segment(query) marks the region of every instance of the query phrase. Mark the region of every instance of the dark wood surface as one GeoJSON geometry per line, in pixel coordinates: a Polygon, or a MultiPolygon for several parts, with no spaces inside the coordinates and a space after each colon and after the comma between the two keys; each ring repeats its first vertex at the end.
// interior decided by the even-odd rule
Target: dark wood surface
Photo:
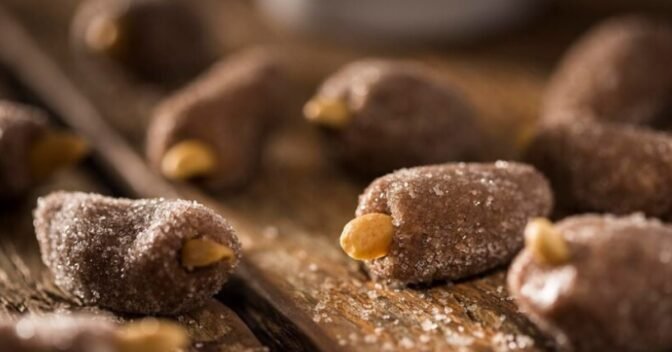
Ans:
{"type": "MultiPolygon", "coordinates": [[[[149,171],[142,161],[144,129],[153,104],[166,92],[115,76],[95,64],[74,56],[68,38],[68,25],[78,0],[60,0],[58,6],[43,6],[38,17],[33,7],[38,1],[4,0],[13,13],[28,30],[24,39],[24,33],[0,30],[0,56],[22,82],[68,125],[90,138],[96,151],[95,160],[122,194],[135,197],[174,196],[200,200],[232,221],[245,247],[245,259],[233,280],[216,299],[233,307],[262,341],[276,350],[372,351],[391,350],[467,350],[471,351],[544,350],[553,348],[531,323],[518,312],[505,287],[505,268],[458,283],[438,283],[432,286],[397,289],[371,282],[356,264],[343,254],[337,244],[338,233],[354,212],[357,196],[366,184],[346,176],[323,155],[318,134],[301,121],[298,112],[270,140],[260,174],[249,186],[233,194],[207,194],[190,186],[166,183],[149,171]]],[[[264,23],[245,1],[204,1],[199,3],[212,20],[224,48],[230,50],[252,44],[271,43],[287,55],[287,63],[305,96],[327,73],[351,59],[367,55],[412,57],[434,66],[441,76],[462,88],[478,110],[491,138],[483,141],[498,151],[492,157],[515,158],[517,141],[525,136],[535,119],[546,78],[561,51],[596,17],[595,11],[550,13],[535,25],[539,30],[508,34],[473,47],[419,47],[399,55],[399,50],[355,48],[287,35],[264,23]]],[[[17,290],[8,285],[3,309],[16,313],[31,309],[52,310],[60,307],[63,293],[52,286],[43,271],[28,269],[39,264],[34,248],[17,249],[11,241],[0,258],[0,278],[29,288],[17,290]]],[[[249,335],[241,334],[242,343],[256,344],[249,335]]],[[[215,302],[202,313],[212,315],[212,306],[225,307],[215,302]]],[[[28,228],[15,233],[21,236],[32,236],[28,228]]],[[[237,319],[228,315],[222,326],[237,319]]],[[[74,183],[78,189],[87,183],[74,183]]]]}

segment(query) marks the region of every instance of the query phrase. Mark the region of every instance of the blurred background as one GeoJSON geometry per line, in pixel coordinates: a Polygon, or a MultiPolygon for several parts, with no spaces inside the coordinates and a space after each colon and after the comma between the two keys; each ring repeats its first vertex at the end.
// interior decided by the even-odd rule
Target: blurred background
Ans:
{"type": "MultiPolygon", "coordinates": [[[[528,136],[537,117],[546,83],[558,61],[575,40],[602,19],[621,14],[652,14],[658,17],[672,17],[672,2],[663,0],[628,1],[624,0],[559,1],[547,0],[365,0],[206,0],[182,1],[197,13],[212,40],[217,59],[223,59],[245,48],[262,45],[272,48],[283,57],[297,82],[301,82],[294,117],[301,119],[301,106],[327,76],[348,62],[366,57],[404,58],[422,62],[436,69],[437,74],[461,90],[476,109],[478,117],[489,134],[486,142],[496,154],[492,158],[517,158],[519,142],[528,136]]],[[[142,145],[148,117],[155,103],[162,97],[183,85],[159,86],[129,77],[119,70],[105,70],[83,59],[73,48],[72,32],[77,30],[77,14],[85,1],[75,0],[42,1],[36,0],[0,0],[9,9],[19,18],[38,41],[58,62],[75,82],[88,92],[108,117],[111,124],[136,145],[142,145]],[[134,105],[129,114],[128,105],[134,105]]],[[[110,4],[116,0],[89,1],[110,4]]]]}
{"type": "MultiPolygon", "coordinates": [[[[659,17],[672,17],[672,2],[663,0],[628,1],[624,0],[559,1],[547,0],[365,0],[201,0],[195,1],[177,0],[192,8],[205,26],[217,59],[223,59],[248,47],[265,46],[272,48],[283,57],[300,87],[294,114],[297,121],[301,120],[301,106],[328,75],[347,63],[365,57],[403,58],[419,61],[431,66],[440,77],[460,89],[475,108],[488,136],[484,142],[496,153],[490,158],[517,159],[520,142],[529,136],[537,118],[546,83],[558,61],[575,40],[602,19],[621,14],[652,14],[659,17]]],[[[113,126],[135,145],[143,145],[147,121],[156,102],[189,81],[170,86],[161,86],[127,76],[123,70],[103,68],[78,54],[72,32],[77,32],[77,17],[85,3],[113,3],[120,0],[83,1],[79,0],[0,0],[2,4],[18,17],[37,40],[79,86],[91,96],[113,126]]],[[[305,152],[297,157],[299,163],[309,163],[320,158],[319,154],[305,152]]],[[[294,149],[313,149],[295,145],[294,149]]],[[[280,153],[292,153],[279,147],[280,153]]]]}

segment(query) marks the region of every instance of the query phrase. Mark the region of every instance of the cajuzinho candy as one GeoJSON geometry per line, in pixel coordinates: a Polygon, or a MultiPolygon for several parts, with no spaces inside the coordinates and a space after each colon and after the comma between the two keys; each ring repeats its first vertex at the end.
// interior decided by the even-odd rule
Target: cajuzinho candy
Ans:
{"type": "Polygon", "coordinates": [[[362,261],[372,277],[377,280],[404,283],[427,283],[436,280],[456,280],[480,273],[509,262],[523,245],[523,229],[529,218],[548,215],[552,206],[552,195],[546,179],[530,165],[500,161],[495,163],[456,163],[403,169],[375,180],[360,197],[355,218],[345,226],[340,239],[341,246],[350,257],[362,261]]]}
{"type": "Polygon", "coordinates": [[[508,274],[509,291],[522,311],[543,330],[555,338],[562,350],[589,351],[663,351],[672,349],[672,281],[672,228],[655,219],[648,219],[640,214],[619,217],[611,215],[584,215],[567,218],[555,224],[545,219],[534,219],[525,228],[526,246],[513,263],[508,274]]]}
{"type": "Polygon", "coordinates": [[[43,260],[53,274],[55,282],[59,287],[77,296],[85,303],[127,313],[171,315],[190,310],[202,305],[220,289],[238,263],[240,256],[240,245],[233,229],[226,220],[201,204],[182,200],[152,199],[133,200],[83,193],[56,192],[39,199],[34,215],[34,224],[43,260]]]}

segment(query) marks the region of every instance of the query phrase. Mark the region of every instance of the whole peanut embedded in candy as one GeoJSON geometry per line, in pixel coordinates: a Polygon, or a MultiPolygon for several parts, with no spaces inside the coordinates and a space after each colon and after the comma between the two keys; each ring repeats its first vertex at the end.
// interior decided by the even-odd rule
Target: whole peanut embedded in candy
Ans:
{"type": "Polygon", "coordinates": [[[219,290],[238,263],[240,255],[240,246],[233,229],[223,218],[198,203],[180,200],[149,199],[145,200],[116,199],[93,194],[58,192],[39,199],[34,215],[34,223],[43,261],[52,272],[58,286],[82,299],[85,303],[104,307],[117,311],[142,314],[175,314],[198,307],[219,290]]]}
{"type": "Polygon", "coordinates": [[[375,180],[360,197],[355,219],[346,225],[340,239],[342,248],[352,258],[365,261],[365,266],[374,279],[404,283],[425,283],[437,280],[454,280],[477,274],[508,262],[523,245],[523,229],[529,218],[548,215],[552,206],[552,196],[546,179],[532,167],[522,164],[501,161],[493,164],[465,163],[447,164],[404,169],[375,180]]]}
{"type": "Polygon", "coordinates": [[[52,130],[48,128],[47,119],[44,113],[34,108],[12,102],[0,100],[0,198],[7,198],[19,195],[24,192],[37,182],[49,176],[58,170],[74,163],[83,157],[87,151],[87,146],[83,139],[70,133],[52,130]]]}
{"type": "Polygon", "coordinates": [[[139,78],[157,83],[173,85],[186,81],[199,73],[214,61],[215,54],[206,31],[198,17],[188,2],[172,0],[89,0],[84,2],[79,10],[73,26],[73,36],[76,43],[89,53],[107,58],[121,65],[139,78]]]}
{"type": "Polygon", "coordinates": [[[186,331],[180,326],[171,322],[148,318],[118,326],[102,318],[81,314],[66,315],[58,314],[28,315],[15,322],[0,322],[0,345],[3,351],[20,352],[169,352],[179,352],[188,346],[189,338],[186,331]]]}
{"type": "Polygon", "coordinates": [[[167,178],[175,180],[193,180],[213,189],[231,188],[249,181],[257,167],[263,147],[263,140],[271,126],[285,113],[288,81],[276,56],[266,50],[258,49],[245,52],[218,64],[196,81],[160,104],[151,123],[147,138],[147,154],[152,166],[167,178]]]}
{"type": "Polygon", "coordinates": [[[470,106],[456,89],[435,79],[430,72],[418,64],[378,60],[363,60],[348,65],[333,75],[324,82],[317,93],[304,107],[304,114],[308,121],[323,127],[334,155],[347,166],[364,175],[379,175],[399,168],[457,160],[475,159],[479,156],[479,141],[482,134],[470,106]]]}
{"type": "Polygon", "coordinates": [[[560,64],[552,79],[545,97],[544,108],[544,120],[556,122],[585,118],[640,124],[660,124],[659,118],[666,118],[672,103],[672,26],[659,20],[635,16],[628,16],[607,20],[592,30],[573,46],[560,64]]]}
{"type": "Polygon", "coordinates": [[[562,350],[589,351],[663,351],[672,349],[672,281],[672,228],[656,220],[649,220],[640,215],[632,215],[623,217],[592,215],[569,217],[553,226],[546,220],[534,219],[525,230],[538,240],[527,242],[525,248],[515,260],[508,273],[508,287],[522,311],[541,328],[555,337],[562,350]],[[540,243],[546,246],[548,250],[540,250],[540,243]]]}
{"type": "Polygon", "coordinates": [[[528,222],[524,232],[525,238],[525,246],[539,263],[555,264],[562,263],[568,260],[569,256],[568,248],[561,234],[557,232],[550,221],[544,218],[536,218],[528,222]]]}
{"type": "Polygon", "coordinates": [[[578,120],[571,123],[564,123],[542,127],[529,147],[528,160],[544,173],[550,180],[560,206],[566,210],[575,211],[593,211],[626,214],[639,211],[655,217],[672,218],[672,138],[669,134],[652,131],[645,128],[622,124],[582,120],[578,120]]]}

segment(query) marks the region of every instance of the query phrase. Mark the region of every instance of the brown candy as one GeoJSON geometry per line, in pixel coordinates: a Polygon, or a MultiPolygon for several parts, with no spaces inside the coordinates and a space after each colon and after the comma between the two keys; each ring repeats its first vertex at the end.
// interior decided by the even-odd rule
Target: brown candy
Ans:
{"type": "Polygon", "coordinates": [[[435,79],[430,71],[420,65],[404,62],[373,60],[363,60],[348,65],[334,74],[324,82],[315,96],[304,108],[307,119],[323,127],[330,142],[330,147],[335,156],[347,166],[364,175],[380,175],[399,168],[457,160],[468,160],[477,158],[479,153],[479,140],[482,135],[471,107],[456,89],[435,79]]]}
{"type": "Polygon", "coordinates": [[[80,298],[86,303],[124,312],[143,314],[175,314],[200,306],[220,289],[238,263],[240,255],[240,246],[234,231],[226,221],[211,210],[197,203],[180,200],[151,199],[145,200],[116,199],[93,194],[58,192],[39,199],[34,215],[34,223],[44,262],[53,274],[57,285],[80,298]]]}
{"type": "Polygon", "coordinates": [[[27,106],[0,100],[0,199],[18,195],[26,191],[35,181],[31,171],[31,166],[28,162],[32,144],[46,131],[47,123],[46,117],[41,111],[27,106]]]}
{"type": "Polygon", "coordinates": [[[249,181],[258,165],[263,147],[264,138],[269,129],[285,112],[288,81],[276,56],[265,50],[259,49],[249,51],[219,63],[195,82],[161,103],[156,111],[147,136],[147,155],[153,167],[167,177],[173,179],[195,179],[204,186],[215,189],[235,187],[249,181]]]}
{"type": "Polygon", "coordinates": [[[365,265],[373,279],[405,283],[425,283],[437,280],[454,280],[477,274],[506,263],[516,254],[523,244],[522,230],[530,217],[548,215],[552,206],[552,195],[544,177],[533,168],[524,164],[499,161],[491,164],[467,163],[447,164],[404,169],[377,179],[361,194],[356,214],[357,218],[347,225],[341,238],[344,249],[353,257],[366,260],[365,265]],[[373,246],[368,243],[369,238],[387,238],[386,233],[390,233],[389,243],[373,246]],[[393,224],[389,229],[384,222],[393,224]]]}
{"type": "Polygon", "coordinates": [[[551,264],[539,262],[528,247],[516,258],[508,274],[509,289],[522,311],[543,329],[554,336],[561,347],[578,351],[664,351],[672,348],[672,259],[672,229],[656,220],[648,220],[640,215],[622,217],[590,215],[567,218],[553,227],[564,239],[569,250],[569,257],[565,262],[551,264]]]}
{"type": "Polygon", "coordinates": [[[532,142],[529,148],[528,160],[549,177],[557,198],[558,204],[567,211],[595,211],[622,214],[640,211],[652,216],[667,218],[672,217],[672,138],[668,134],[628,125],[582,120],[573,122],[543,127],[532,142]]]}
{"type": "Polygon", "coordinates": [[[545,97],[543,116],[545,120],[555,122],[586,118],[641,124],[658,124],[672,109],[672,26],[661,21],[644,17],[628,16],[608,20],[593,29],[571,48],[562,61],[552,79],[545,97]]]}
{"type": "Polygon", "coordinates": [[[186,346],[189,339],[183,328],[173,323],[159,321],[155,319],[145,319],[119,327],[107,320],[102,318],[79,313],[68,315],[59,314],[37,315],[28,315],[15,322],[0,322],[0,345],[3,351],[20,352],[170,352],[176,352],[186,346]]]}
{"type": "Polygon", "coordinates": [[[88,149],[83,139],[71,133],[52,130],[48,128],[46,115],[38,109],[12,102],[0,100],[0,199],[12,198],[21,195],[37,182],[42,180],[59,170],[74,163],[82,158],[87,153],[88,149]]]}
{"type": "Polygon", "coordinates": [[[73,25],[73,34],[75,42],[90,53],[108,58],[123,66],[138,78],[161,84],[175,85],[189,80],[208,66],[216,57],[205,28],[201,25],[201,21],[186,1],[174,0],[87,0],[80,8],[73,25]]]}
{"type": "Polygon", "coordinates": [[[95,319],[89,316],[48,315],[44,316],[27,316],[15,323],[5,322],[0,323],[0,344],[4,351],[21,352],[64,352],[117,351],[114,330],[114,325],[107,321],[100,319],[95,319]]]}

